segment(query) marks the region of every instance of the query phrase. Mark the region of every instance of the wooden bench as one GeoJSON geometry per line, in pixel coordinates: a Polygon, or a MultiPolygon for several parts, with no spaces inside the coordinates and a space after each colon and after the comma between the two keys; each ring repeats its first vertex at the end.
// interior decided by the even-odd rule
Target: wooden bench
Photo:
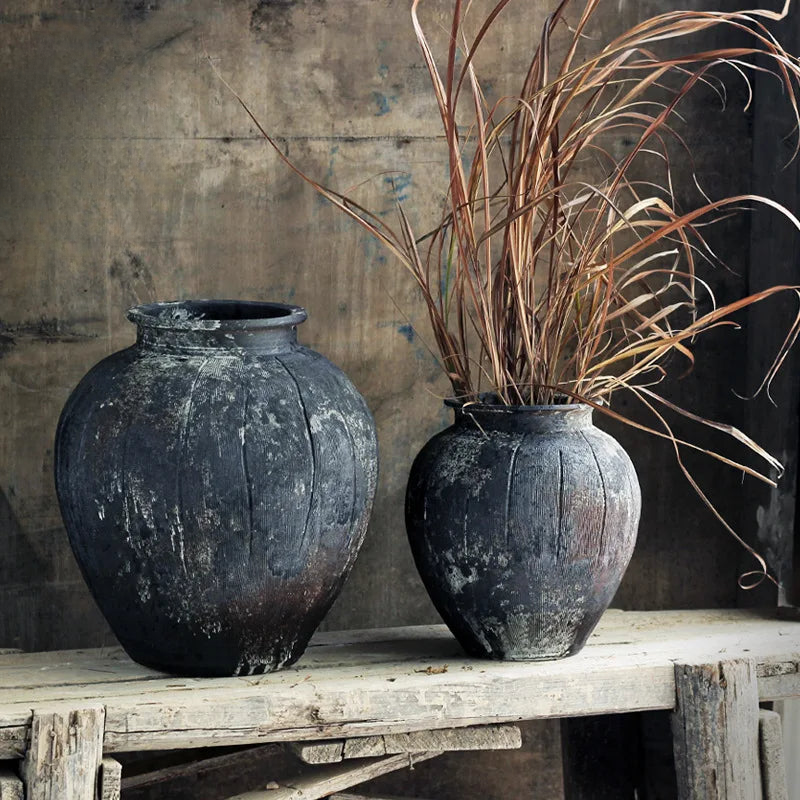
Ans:
{"type": "Polygon", "coordinates": [[[163,675],[132,662],[120,649],[1,655],[0,660],[0,761],[0,800],[19,797],[24,783],[26,800],[94,800],[98,788],[103,799],[119,797],[121,774],[111,755],[117,752],[288,742],[310,765],[298,780],[256,788],[238,800],[307,800],[342,793],[361,782],[453,748],[453,730],[494,724],[494,734],[464,733],[477,746],[518,746],[512,723],[522,720],[658,710],[672,710],[674,746],[681,799],[760,799],[780,796],[780,727],[770,715],[760,715],[760,702],[800,696],[800,625],[765,612],[747,611],[625,612],[609,610],[583,652],[566,660],[534,663],[488,662],[467,658],[444,626],[417,627],[317,634],[302,660],[291,669],[268,675],[219,679],[189,679],[163,675]]]}

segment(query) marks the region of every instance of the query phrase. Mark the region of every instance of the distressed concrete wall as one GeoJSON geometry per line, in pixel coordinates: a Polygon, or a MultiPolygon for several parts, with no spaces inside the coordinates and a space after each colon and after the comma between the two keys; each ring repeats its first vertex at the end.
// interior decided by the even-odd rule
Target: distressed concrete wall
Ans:
{"type": "MultiPolygon", "coordinates": [[[[408,466],[417,450],[447,419],[439,400],[448,390],[425,346],[426,323],[409,281],[367,236],[332,210],[277,161],[207,62],[209,57],[303,168],[341,190],[371,177],[357,192],[364,204],[389,212],[402,199],[420,230],[435,216],[446,170],[433,102],[408,21],[408,0],[5,0],[0,7],[0,551],[0,643],[29,649],[98,644],[110,638],[72,561],[60,523],[51,477],[52,441],[57,415],[70,390],[95,361],[134,340],[123,310],[136,302],[183,297],[238,297],[296,302],[310,310],[300,338],[344,368],[368,400],[378,422],[382,468],[374,519],[361,558],[327,625],[335,628],[435,621],[436,617],[413,568],[402,525],[402,498],[408,466]],[[391,179],[383,170],[409,172],[391,179]]],[[[675,468],[669,447],[622,432],[642,479],[644,510],[639,546],[617,602],[630,608],[734,604],[739,553],[698,502],[675,468]]],[[[734,84],[728,113],[702,88],[682,109],[712,194],[718,196],[748,188],[750,156],[748,120],[739,114],[742,85],[734,84]]],[[[696,408],[737,423],[743,412],[728,387],[740,385],[732,348],[742,341],[720,336],[708,346],[696,372],[672,390],[696,408]]],[[[495,94],[515,86],[548,5],[517,0],[504,15],[494,52],[480,67],[495,94]]],[[[745,284],[748,227],[737,221],[715,234],[736,274],[720,272],[711,279],[722,300],[740,293],[745,284]]],[[[611,33],[649,13],[675,6],[670,0],[608,0],[604,28],[611,33]]],[[[701,475],[737,522],[737,479],[706,463],[701,475]]],[[[427,16],[431,30],[446,19],[447,0],[430,0],[427,16]]],[[[544,797],[560,779],[552,770],[540,779],[544,797]]],[[[688,185],[687,165],[678,168],[688,185]]]]}

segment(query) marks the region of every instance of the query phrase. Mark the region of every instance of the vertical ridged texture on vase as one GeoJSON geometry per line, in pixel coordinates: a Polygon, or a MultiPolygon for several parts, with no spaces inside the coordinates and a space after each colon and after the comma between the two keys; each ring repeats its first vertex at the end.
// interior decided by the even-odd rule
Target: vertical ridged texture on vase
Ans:
{"type": "Polygon", "coordinates": [[[514,660],[552,659],[579,651],[612,599],[633,552],[640,513],[640,491],[634,467],[624,450],[612,437],[593,426],[590,407],[577,405],[522,407],[472,405],[455,408],[456,424],[430,439],[412,465],[406,496],[407,531],[417,567],[436,608],[466,651],[475,656],[514,660]]]}
{"type": "Polygon", "coordinates": [[[376,484],[377,456],[374,422],[360,394],[341,371],[322,356],[297,344],[296,326],[306,318],[303,309],[276,304],[227,301],[194,301],[137,307],[128,314],[138,327],[137,344],[102,361],[87,374],[68,400],[59,423],[56,447],[56,482],[61,509],[73,551],[97,603],[128,654],[145,665],[185,674],[218,675],[257,673],[280,668],[296,661],[340,590],[364,537],[376,484]]]}

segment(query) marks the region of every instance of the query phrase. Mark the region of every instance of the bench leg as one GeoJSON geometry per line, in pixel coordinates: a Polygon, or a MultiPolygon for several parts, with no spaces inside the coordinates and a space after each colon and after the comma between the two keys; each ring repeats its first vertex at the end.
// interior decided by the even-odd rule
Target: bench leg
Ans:
{"type": "Polygon", "coordinates": [[[122,768],[120,763],[114,759],[106,757],[102,759],[100,767],[99,782],[99,788],[97,794],[98,800],[121,800],[121,784],[122,768]]]}
{"type": "Polygon", "coordinates": [[[758,756],[759,750],[759,712],[757,683],[754,663],[748,660],[731,660],[712,664],[679,664],[675,666],[677,700],[672,719],[673,743],[680,800],[760,800],[762,796],[758,756]]]}
{"type": "Polygon", "coordinates": [[[34,710],[31,727],[30,745],[23,761],[21,773],[26,792],[26,800],[95,800],[98,783],[98,775],[101,762],[105,712],[103,707],[78,710],[34,710]]]}
{"type": "Polygon", "coordinates": [[[760,744],[760,758],[763,794],[764,800],[788,800],[781,717],[777,712],[769,710],[761,710],[759,720],[760,744]]]}

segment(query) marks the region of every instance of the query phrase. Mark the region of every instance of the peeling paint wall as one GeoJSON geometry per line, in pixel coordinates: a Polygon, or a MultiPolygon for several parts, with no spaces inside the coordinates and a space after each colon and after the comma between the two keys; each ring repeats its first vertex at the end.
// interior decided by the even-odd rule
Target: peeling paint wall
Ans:
{"type": "MultiPolygon", "coordinates": [[[[434,217],[447,172],[433,102],[408,19],[408,0],[21,0],[5,0],[0,7],[0,543],[0,645],[48,648],[107,643],[110,635],[83,586],[61,526],[52,481],[52,442],[57,416],[69,392],[93,363],[134,340],[123,310],[135,303],[184,297],[238,297],[299,303],[310,311],[300,337],[344,369],[367,399],[378,425],[382,464],[374,517],[361,557],[326,625],[335,628],[435,621],[436,616],[416,574],[402,527],[402,500],[409,463],[426,439],[448,421],[439,399],[448,390],[426,348],[428,329],[410,281],[371,239],[320,200],[276,159],[215,73],[208,59],[248,102],[292,158],[310,173],[343,190],[369,179],[357,192],[364,204],[390,214],[401,199],[421,231],[434,217]]],[[[667,446],[622,431],[643,483],[643,520],[636,553],[617,603],[638,608],[734,605],[740,553],[685,486],[667,446]]],[[[722,112],[710,91],[702,89],[682,109],[711,193],[717,196],[748,189],[750,154],[748,118],[740,114],[743,87],[732,80],[729,111],[722,112]]],[[[722,335],[710,341],[696,373],[672,389],[696,409],[737,424],[743,413],[729,387],[740,388],[731,356],[739,342],[722,335]]],[[[484,80],[498,94],[516,85],[548,4],[517,0],[504,15],[493,55],[479,64],[484,80]]],[[[711,277],[720,300],[734,297],[745,285],[748,225],[737,220],[714,234],[734,272],[711,277]]],[[[607,0],[606,32],[675,5],[667,0],[607,0]]],[[[699,474],[737,522],[737,479],[705,462],[699,474]]],[[[432,30],[445,23],[447,1],[429,0],[426,13],[432,30]]],[[[681,5],[734,7],[734,0],[714,3],[694,1],[681,5]]],[[[688,166],[678,168],[688,184],[688,166]]]]}

